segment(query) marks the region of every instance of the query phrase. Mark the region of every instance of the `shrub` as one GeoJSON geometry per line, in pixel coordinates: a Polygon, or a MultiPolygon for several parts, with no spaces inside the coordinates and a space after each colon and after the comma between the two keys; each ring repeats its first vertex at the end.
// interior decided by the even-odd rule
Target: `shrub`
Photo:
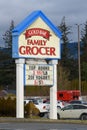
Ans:
{"type": "Polygon", "coordinates": [[[24,110],[25,108],[25,116],[32,118],[32,116],[38,116],[40,112],[38,108],[36,108],[36,106],[32,103],[34,102],[28,102],[30,103],[26,104],[24,110]]]}
{"type": "Polygon", "coordinates": [[[10,97],[6,99],[2,98],[0,100],[0,116],[15,116],[16,114],[16,100],[15,99],[11,99],[10,97]]]}

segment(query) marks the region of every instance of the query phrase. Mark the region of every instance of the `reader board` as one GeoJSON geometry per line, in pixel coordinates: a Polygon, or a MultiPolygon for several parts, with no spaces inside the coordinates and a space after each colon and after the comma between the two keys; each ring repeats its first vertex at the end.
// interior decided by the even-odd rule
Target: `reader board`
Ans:
{"type": "Polygon", "coordinates": [[[52,86],[53,84],[53,65],[49,65],[39,64],[25,64],[25,85],[38,86],[52,86]]]}

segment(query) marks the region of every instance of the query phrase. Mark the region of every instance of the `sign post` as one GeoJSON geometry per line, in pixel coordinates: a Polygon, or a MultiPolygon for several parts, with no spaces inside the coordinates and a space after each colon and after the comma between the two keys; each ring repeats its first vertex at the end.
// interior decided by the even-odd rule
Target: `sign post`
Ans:
{"type": "Polygon", "coordinates": [[[24,70],[23,72],[24,68],[25,59],[17,59],[15,60],[16,66],[16,117],[19,118],[24,118],[24,70]]]}
{"type": "Polygon", "coordinates": [[[57,60],[53,60],[49,62],[51,63],[49,64],[53,64],[54,68],[54,83],[52,87],[50,87],[50,119],[57,119],[57,65],[58,61],[57,60]]]}

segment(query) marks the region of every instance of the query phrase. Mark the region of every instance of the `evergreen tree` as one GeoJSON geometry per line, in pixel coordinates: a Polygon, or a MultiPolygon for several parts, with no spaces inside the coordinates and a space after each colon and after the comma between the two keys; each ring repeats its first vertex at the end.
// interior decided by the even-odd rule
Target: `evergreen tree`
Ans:
{"type": "Polygon", "coordinates": [[[62,66],[65,67],[67,67],[69,55],[69,53],[70,55],[68,46],[69,40],[68,35],[71,33],[70,28],[70,26],[67,26],[65,21],[65,17],[64,16],[59,27],[60,31],[61,29],[62,34],[62,38],[61,38],[63,46],[62,51],[62,55],[61,53],[62,57],[61,55],[61,61],[60,61],[62,66]]]}
{"type": "Polygon", "coordinates": [[[8,86],[14,83],[15,83],[15,66],[14,59],[12,59],[12,31],[14,27],[14,21],[11,21],[11,24],[9,28],[5,33],[3,36],[3,40],[5,41],[5,47],[7,47],[2,50],[0,50],[0,56],[1,54],[0,61],[0,85],[4,86],[8,86]]]}
{"type": "Polygon", "coordinates": [[[8,30],[7,30],[3,36],[3,40],[5,41],[5,47],[8,48],[12,48],[12,31],[14,28],[14,21],[12,19],[11,24],[8,30]]]}
{"type": "MultiPolygon", "coordinates": [[[[69,71],[69,74],[67,78],[69,79],[67,80],[72,80],[78,77],[78,71],[77,67],[78,67],[77,59],[74,58],[74,54],[73,56],[72,53],[69,51],[71,50],[75,51],[74,50],[73,48],[69,50],[69,44],[73,44],[69,42],[72,40],[70,38],[69,40],[69,35],[71,35],[72,31],[71,30],[71,26],[67,26],[65,19],[65,18],[64,16],[59,27],[60,31],[61,29],[62,35],[62,39],[61,37],[62,45],[62,51],[60,52],[62,52],[61,56],[61,60],[59,60],[59,62],[62,68],[63,67],[67,72],[68,73],[69,71]]],[[[71,47],[73,47],[72,45],[71,47]]]]}
{"type": "Polygon", "coordinates": [[[67,90],[69,88],[70,84],[69,79],[68,81],[69,72],[70,71],[68,71],[62,67],[58,64],[57,68],[58,66],[58,78],[57,82],[58,80],[57,85],[58,85],[57,89],[60,90],[67,90]]]}
{"type": "Polygon", "coordinates": [[[82,54],[81,55],[81,61],[86,62],[87,62],[87,20],[86,23],[85,22],[84,27],[81,32],[81,40],[82,44],[81,49],[82,54]]]}
{"type": "Polygon", "coordinates": [[[84,27],[81,32],[81,44],[82,42],[81,47],[81,68],[82,80],[86,80],[87,82],[87,20],[86,23],[85,22],[84,27]]]}
{"type": "Polygon", "coordinates": [[[81,68],[82,72],[81,70],[82,74],[82,79],[83,81],[87,81],[87,62],[82,62],[82,67],[81,65],[82,70],[81,68]]]}
{"type": "Polygon", "coordinates": [[[9,48],[3,48],[5,49],[1,49],[0,52],[0,86],[5,86],[5,87],[10,85],[14,83],[15,83],[15,66],[14,59],[12,59],[11,54],[11,49],[9,48]]]}

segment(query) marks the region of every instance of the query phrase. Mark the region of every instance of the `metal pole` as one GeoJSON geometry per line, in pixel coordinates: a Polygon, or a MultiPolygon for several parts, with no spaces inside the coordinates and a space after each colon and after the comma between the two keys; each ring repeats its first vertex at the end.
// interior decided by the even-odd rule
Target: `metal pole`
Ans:
{"type": "Polygon", "coordinates": [[[81,70],[80,57],[80,25],[77,25],[78,29],[78,61],[79,73],[79,85],[80,95],[81,93],[81,70]]]}

